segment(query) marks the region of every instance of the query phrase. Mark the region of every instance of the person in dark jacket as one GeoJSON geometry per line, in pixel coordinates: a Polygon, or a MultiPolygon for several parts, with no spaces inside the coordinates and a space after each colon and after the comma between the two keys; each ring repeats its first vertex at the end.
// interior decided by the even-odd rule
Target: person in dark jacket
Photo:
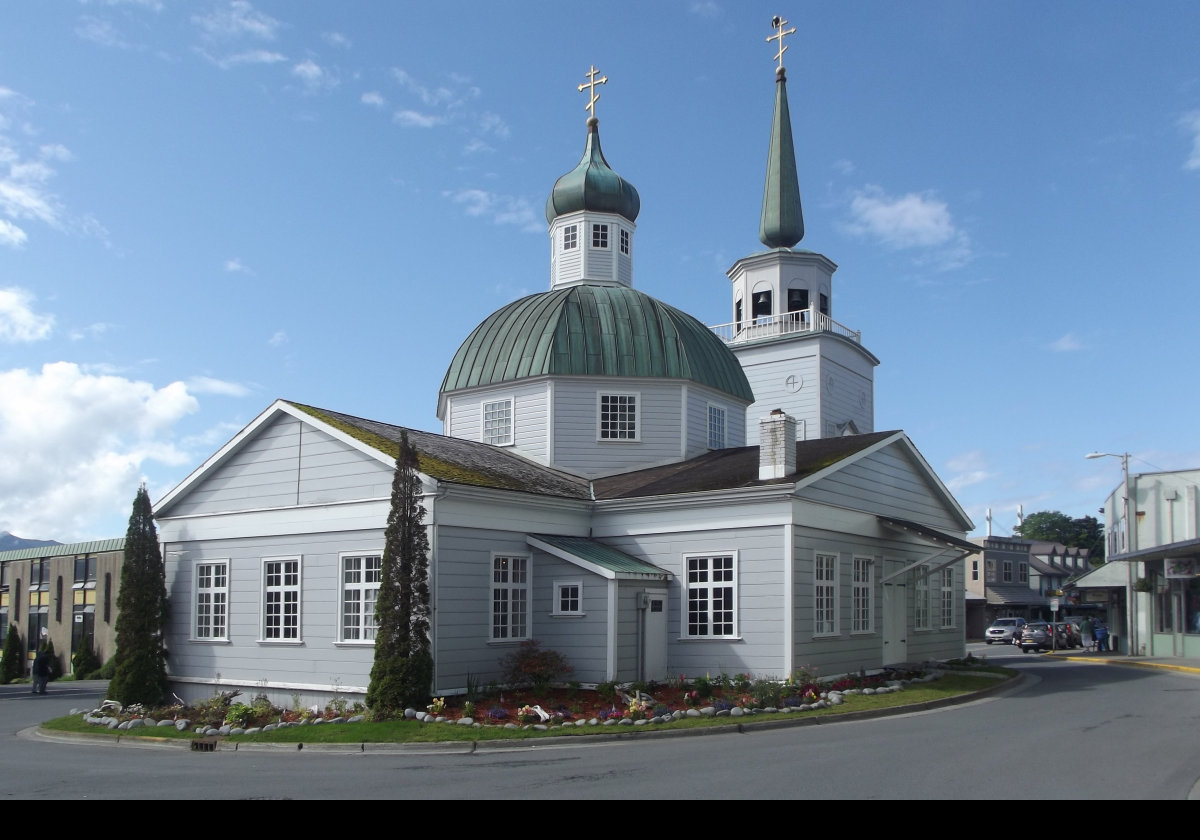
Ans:
{"type": "Polygon", "coordinates": [[[43,646],[38,652],[34,660],[32,668],[32,678],[33,676],[32,689],[34,694],[46,694],[46,688],[51,672],[51,658],[48,651],[43,646]]]}

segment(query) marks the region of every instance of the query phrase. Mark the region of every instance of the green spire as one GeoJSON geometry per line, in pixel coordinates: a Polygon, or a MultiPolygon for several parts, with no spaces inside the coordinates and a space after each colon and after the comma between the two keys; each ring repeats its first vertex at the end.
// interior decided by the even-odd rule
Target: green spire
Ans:
{"type": "Polygon", "coordinates": [[[804,228],[797,172],[786,89],[786,76],[783,66],[778,66],[776,73],[776,96],[759,232],[760,241],[769,248],[791,248],[803,238],[804,228]]]}

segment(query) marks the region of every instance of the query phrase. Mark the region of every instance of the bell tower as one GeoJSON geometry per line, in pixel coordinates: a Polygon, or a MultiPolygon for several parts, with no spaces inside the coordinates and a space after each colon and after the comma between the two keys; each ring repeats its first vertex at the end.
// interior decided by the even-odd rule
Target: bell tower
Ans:
{"type": "Polygon", "coordinates": [[[796,420],[797,439],[806,440],[874,431],[873,370],[880,361],[862,345],[861,334],[834,320],[832,280],[838,266],[824,255],[795,247],[805,235],[784,67],[785,39],[797,30],[775,16],[767,42],[776,42],[775,99],[758,239],[768,249],[740,259],[726,272],[732,284],[732,323],[714,328],[741,363],[757,400],[747,410],[747,444],[757,444],[759,421],[778,408],[796,420]]]}

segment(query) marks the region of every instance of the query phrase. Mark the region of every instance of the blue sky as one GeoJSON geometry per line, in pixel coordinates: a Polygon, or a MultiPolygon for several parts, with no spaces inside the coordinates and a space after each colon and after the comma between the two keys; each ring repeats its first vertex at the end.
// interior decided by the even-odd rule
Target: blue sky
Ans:
{"type": "Polygon", "coordinates": [[[542,205],[555,179],[577,163],[585,141],[586,97],[575,89],[593,63],[609,80],[596,107],[607,160],[640,191],[634,285],[715,325],[732,320],[727,268],[755,251],[773,93],[772,14],[797,27],[785,58],[809,248],[837,262],[832,313],[876,355],[876,429],[904,429],[983,532],[989,506],[999,535],[1016,524],[1017,507],[1092,516],[1121,476],[1117,459],[1085,461],[1087,451],[1130,452],[1134,472],[1200,467],[1193,344],[1200,301],[1200,6],[1193,2],[805,2],[608,2],[599,10],[548,2],[375,3],[124,0],[14,0],[0,9],[0,528],[24,537],[73,541],[122,535],[139,481],[158,499],[278,397],[437,432],[436,392],[455,348],[485,316],[518,296],[548,288],[549,248],[542,205]]]}

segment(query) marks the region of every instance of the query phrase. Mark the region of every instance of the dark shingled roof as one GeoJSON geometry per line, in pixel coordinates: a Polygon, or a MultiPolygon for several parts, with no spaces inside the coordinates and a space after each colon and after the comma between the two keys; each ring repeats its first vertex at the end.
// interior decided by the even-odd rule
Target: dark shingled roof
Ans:
{"type": "Polygon", "coordinates": [[[354,438],[394,458],[398,454],[401,432],[407,432],[410,443],[417,451],[420,471],[430,477],[446,482],[578,499],[589,499],[590,494],[587,480],[540,465],[503,448],[369,420],[288,401],[291,405],[335,427],[354,438]]]}
{"type": "Polygon", "coordinates": [[[759,447],[745,447],[715,450],[684,462],[646,469],[594,480],[594,491],[596,499],[613,499],[675,494],[795,482],[849,457],[897,433],[892,431],[797,442],[797,471],[783,479],[759,480],[759,447]]]}

